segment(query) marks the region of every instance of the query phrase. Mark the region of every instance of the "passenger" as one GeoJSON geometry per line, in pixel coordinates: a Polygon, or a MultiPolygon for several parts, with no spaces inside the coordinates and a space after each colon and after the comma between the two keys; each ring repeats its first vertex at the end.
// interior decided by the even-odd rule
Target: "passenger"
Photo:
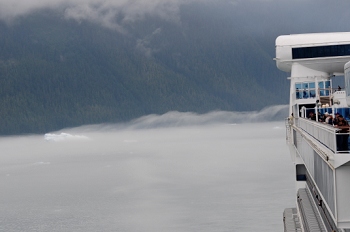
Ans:
{"type": "Polygon", "coordinates": [[[309,117],[308,118],[314,121],[316,121],[316,114],[315,116],[314,112],[310,112],[309,115],[309,117]]]}
{"type": "Polygon", "coordinates": [[[341,91],[341,88],[338,84],[338,91],[341,91]]]}
{"type": "Polygon", "coordinates": [[[333,125],[333,119],[334,121],[333,116],[334,115],[329,115],[329,119],[328,124],[333,125]]]}
{"type": "Polygon", "coordinates": [[[329,114],[330,113],[326,112],[324,114],[324,122],[327,123],[328,123],[329,119],[329,114]]]}
{"type": "Polygon", "coordinates": [[[296,88],[296,97],[297,99],[301,99],[299,90],[300,89],[296,88]]]}
{"type": "Polygon", "coordinates": [[[304,100],[306,98],[308,98],[308,94],[304,88],[303,92],[303,96],[304,100]]]}
{"type": "Polygon", "coordinates": [[[294,116],[292,112],[291,114],[288,118],[288,122],[290,126],[293,125],[294,121],[294,116]]]}
{"type": "Polygon", "coordinates": [[[349,129],[349,125],[347,121],[342,117],[344,116],[339,115],[337,125],[334,126],[342,130],[338,131],[339,134],[337,136],[337,151],[348,151],[348,147],[349,129]]]}
{"type": "Polygon", "coordinates": [[[324,122],[325,120],[325,116],[322,114],[320,113],[322,112],[318,112],[318,121],[320,122],[324,122]]]}
{"type": "Polygon", "coordinates": [[[327,112],[325,114],[326,118],[325,119],[325,123],[332,125],[333,125],[333,116],[327,112]]]}
{"type": "Polygon", "coordinates": [[[339,116],[341,116],[338,112],[337,114],[336,112],[335,117],[333,120],[333,124],[334,126],[338,124],[338,120],[339,116]]]}

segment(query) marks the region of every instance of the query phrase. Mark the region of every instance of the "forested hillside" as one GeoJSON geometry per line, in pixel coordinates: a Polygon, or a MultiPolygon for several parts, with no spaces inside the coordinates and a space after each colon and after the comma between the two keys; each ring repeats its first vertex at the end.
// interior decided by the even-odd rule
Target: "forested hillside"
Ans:
{"type": "Polygon", "coordinates": [[[274,35],[255,35],[236,24],[230,13],[223,10],[220,15],[210,16],[206,13],[211,9],[204,6],[187,5],[181,9],[181,23],[168,22],[153,16],[125,26],[125,33],[85,21],[79,22],[75,20],[63,18],[60,11],[43,11],[17,19],[10,23],[0,22],[0,134],[43,133],[58,129],[86,124],[126,121],[147,114],[161,114],[170,111],[187,111],[203,113],[215,110],[243,111],[250,110],[258,110],[270,105],[287,103],[288,82],[284,73],[278,71],[273,60],[274,54],[274,35]]]}

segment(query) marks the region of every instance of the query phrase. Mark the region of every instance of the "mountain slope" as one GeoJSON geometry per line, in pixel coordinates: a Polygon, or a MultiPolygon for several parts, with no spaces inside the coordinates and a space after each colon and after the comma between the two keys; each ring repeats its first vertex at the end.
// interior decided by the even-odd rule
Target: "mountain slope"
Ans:
{"type": "MultiPolygon", "coordinates": [[[[268,105],[285,103],[287,99],[286,89],[288,84],[283,73],[278,72],[272,59],[274,51],[265,47],[267,38],[256,38],[245,33],[224,15],[208,17],[209,8],[189,5],[181,10],[181,23],[168,22],[155,17],[149,17],[143,20],[125,25],[128,32],[124,34],[92,23],[63,19],[60,12],[45,11],[21,18],[11,25],[0,24],[0,124],[0,134],[35,133],[42,133],[57,129],[85,124],[126,121],[144,115],[154,113],[160,114],[175,110],[203,113],[214,110],[258,110],[268,105]]],[[[272,44],[272,49],[274,41],[267,41],[272,44]]]]}

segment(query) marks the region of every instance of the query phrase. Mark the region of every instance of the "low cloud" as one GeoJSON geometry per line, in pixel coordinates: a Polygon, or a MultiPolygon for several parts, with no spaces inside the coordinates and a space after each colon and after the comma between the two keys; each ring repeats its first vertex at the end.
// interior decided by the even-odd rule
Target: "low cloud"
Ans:
{"type": "Polygon", "coordinates": [[[136,0],[131,1],[129,0],[58,0],[54,1],[50,0],[35,0],[31,1],[23,0],[0,0],[0,18],[4,20],[10,20],[17,17],[32,13],[38,10],[62,8],[66,10],[64,10],[65,17],[75,19],[79,21],[86,20],[98,23],[106,27],[115,29],[122,30],[121,24],[140,20],[149,15],[159,17],[162,19],[175,22],[179,21],[179,9],[182,4],[187,4],[193,2],[203,2],[208,0],[148,0],[150,1],[136,0]]]}
{"type": "Polygon", "coordinates": [[[134,130],[145,129],[185,127],[192,126],[200,126],[220,124],[229,124],[233,125],[240,124],[247,124],[263,122],[283,121],[288,115],[288,105],[277,105],[264,108],[260,111],[235,112],[225,111],[215,111],[204,114],[199,114],[191,112],[183,112],[173,111],[160,115],[152,114],[138,118],[127,123],[113,124],[105,124],[87,125],[70,129],[65,129],[52,133],[56,135],[61,133],[78,134],[83,134],[86,132],[96,131],[103,132],[111,132],[121,130],[134,130]]]}
{"type": "Polygon", "coordinates": [[[127,34],[127,28],[131,23],[142,20],[148,16],[157,17],[163,20],[181,25],[181,10],[182,6],[194,3],[205,4],[212,4],[214,8],[218,6],[224,6],[218,11],[206,12],[206,14],[221,14],[223,10],[231,6],[235,8],[230,14],[237,15],[234,20],[227,18],[232,22],[237,22],[253,32],[273,28],[279,30],[283,33],[298,33],[320,31],[347,31],[346,24],[349,14],[347,13],[348,0],[339,0],[336,5],[329,1],[323,0],[298,0],[294,1],[280,0],[218,0],[220,1],[209,0],[105,0],[0,0],[0,20],[10,22],[18,17],[28,15],[44,9],[58,9],[63,12],[63,17],[76,20],[79,22],[87,21],[127,34]],[[322,17],[332,11],[338,13],[333,16],[332,14],[327,17],[322,17]],[[303,17],[295,19],[296,12],[303,17]],[[314,10],[315,4],[322,6],[314,10]]]}
{"type": "Polygon", "coordinates": [[[178,127],[196,125],[207,125],[220,123],[235,124],[249,123],[260,122],[281,121],[288,116],[288,105],[280,105],[268,107],[260,111],[243,112],[216,111],[205,114],[199,114],[188,112],[169,112],[165,114],[161,115],[150,115],[142,117],[133,121],[129,123],[128,127],[140,129],[141,128],[147,128],[170,127],[178,127]]]}
{"type": "MultiPolygon", "coordinates": [[[[39,10],[48,9],[64,9],[64,16],[67,18],[74,19],[80,21],[86,20],[95,22],[112,29],[123,31],[122,24],[133,22],[144,19],[147,16],[154,16],[169,21],[178,23],[181,19],[179,14],[181,5],[196,3],[212,3],[216,4],[221,3],[228,3],[234,5],[239,5],[242,0],[221,0],[217,1],[209,0],[128,0],[30,0],[0,0],[0,20],[10,21],[16,17],[23,16],[33,13],[39,10]]],[[[248,0],[253,3],[257,1],[262,2],[267,0],[248,0]]],[[[272,2],[276,0],[268,0],[272,2]]]]}
{"type": "Polygon", "coordinates": [[[150,44],[151,43],[153,38],[160,34],[162,30],[161,28],[157,28],[154,32],[149,35],[148,35],[144,38],[143,39],[139,39],[137,40],[136,49],[142,53],[147,57],[152,57],[152,55],[153,53],[159,51],[156,49],[151,47],[150,44]]]}

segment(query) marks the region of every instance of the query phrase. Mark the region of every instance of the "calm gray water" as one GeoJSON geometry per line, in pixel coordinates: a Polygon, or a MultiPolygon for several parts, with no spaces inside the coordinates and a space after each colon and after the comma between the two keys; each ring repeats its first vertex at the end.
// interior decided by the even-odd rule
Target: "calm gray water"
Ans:
{"type": "Polygon", "coordinates": [[[0,231],[126,231],[145,232],[241,231],[283,231],[282,214],[284,208],[294,206],[294,190],[292,166],[285,140],[284,122],[233,124],[221,123],[183,127],[136,129],[80,128],[61,131],[45,136],[44,135],[0,138],[0,186],[1,190],[0,205],[0,231]]]}

